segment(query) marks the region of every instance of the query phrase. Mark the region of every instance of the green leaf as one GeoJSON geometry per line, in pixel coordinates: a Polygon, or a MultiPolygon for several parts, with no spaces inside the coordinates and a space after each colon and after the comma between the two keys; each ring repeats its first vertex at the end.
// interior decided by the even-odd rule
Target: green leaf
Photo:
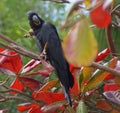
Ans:
{"type": "Polygon", "coordinates": [[[65,38],[63,47],[66,59],[67,59],[69,63],[79,67],[80,66],[88,66],[95,60],[97,53],[98,48],[97,47],[97,42],[92,31],[89,26],[89,24],[85,16],[83,16],[72,28],[67,37],[65,38]]]}
{"type": "Polygon", "coordinates": [[[86,106],[82,100],[81,99],[76,109],[76,113],[88,113],[86,106]]]}
{"type": "MultiPolygon", "coordinates": [[[[101,70],[97,69],[99,70],[96,70],[94,74],[93,75],[93,76],[89,81],[85,87],[84,91],[87,91],[92,89],[100,85],[109,73],[109,72],[101,70]]],[[[114,68],[118,60],[117,56],[116,58],[115,56],[114,58],[105,64],[103,65],[106,66],[107,66],[111,68],[114,68]]]]}

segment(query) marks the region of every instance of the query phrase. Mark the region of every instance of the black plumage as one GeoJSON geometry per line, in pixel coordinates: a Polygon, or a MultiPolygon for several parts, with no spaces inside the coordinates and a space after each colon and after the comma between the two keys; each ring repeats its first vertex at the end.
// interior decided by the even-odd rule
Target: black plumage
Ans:
{"type": "Polygon", "coordinates": [[[54,25],[53,25],[48,22],[46,22],[39,17],[37,13],[33,12],[29,12],[28,17],[29,23],[34,32],[35,36],[35,39],[38,46],[40,50],[40,52],[42,52],[47,41],[48,44],[46,50],[47,57],[50,62],[50,63],[55,69],[58,77],[62,85],[65,96],[69,104],[72,106],[71,98],[70,97],[69,92],[69,88],[73,88],[72,87],[74,83],[74,80],[72,75],[69,69],[69,66],[67,62],[64,57],[62,48],[61,44],[61,40],[60,40],[56,29],[54,25]]]}

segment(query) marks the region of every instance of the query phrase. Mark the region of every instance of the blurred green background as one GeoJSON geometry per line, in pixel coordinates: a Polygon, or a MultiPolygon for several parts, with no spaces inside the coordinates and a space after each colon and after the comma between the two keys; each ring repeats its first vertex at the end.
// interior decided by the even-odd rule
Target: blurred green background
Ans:
{"type": "MultiPolygon", "coordinates": [[[[38,52],[38,49],[36,45],[34,40],[31,38],[26,39],[23,37],[27,32],[30,29],[27,18],[27,12],[31,10],[32,10],[38,13],[43,19],[52,23],[57,27],[60,37],[63,38],[64,34],[65,31],[59,29],[65,17],[65,13],[67,12],[67,8],[65,8],[70,6],[65,4],[58,4],[51,2],[47,2],[39,0],[0,0],[0,32],[14,40],[16,42],[28,49],[32,51],[38,52]]],[[[100,51],[107,47],[106,37],[105,34],[104,30],[98,29],[94,29],[95,35],[98,41],[99,48],[99,52],[100,51]]],[[[10,112],[7,113],[19,113],[16,107],[18,103],[22,103],[18,101],[9,101],[7,102],[0,103],[0,109],[6,109],[10,112]]],[[[118,28],[114,28],[112,31],[112,32],[114,43],[118,53],[120,53],[120,31],[118,28]]],[[[29,58],[23,57],[22,58],[24,64],[30,60],[29,58]]],[[[1,77],[0,75],[0,81],[6,77],[6,75],[2,75],[1,77]]],[[[119,0],[116,0],[117,4],[120,2],[119,0]]],[[[1,39],[0,41],[2,41],[1,39]]]]}

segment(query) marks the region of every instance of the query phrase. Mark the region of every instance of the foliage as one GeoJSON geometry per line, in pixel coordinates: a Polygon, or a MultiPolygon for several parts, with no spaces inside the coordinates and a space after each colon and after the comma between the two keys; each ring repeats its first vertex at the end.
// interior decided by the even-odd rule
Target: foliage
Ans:
{"type": "MultiPolygon", "coordinates": [[[[110,26],[112,26],[112,24],[115,29],[119,29],[119,25],[113,24],[112,19],[116,22],[120,22],[113,19],[113,17],[116,18],[118,13],[117,14],[119,4],[113,8],[113,1],[109,0],[100,0],[96,1],[93,6],[92,1],[85,0],[82,2],[79,0],[72,3],[70,8],[67,14],[64,24],[61,28],[63,29],[67,29],[69,32],[63,40],[63,48],[66,58],[70,64],[70,70],[73,75],[74,79],[74,86],[70,89],[70,93],[72,100],[73,105],[71,108],[68,104],[61,90],[61,88],[57,78],[53,76],[54,68],[47,62],[42,59],[35,59],[29,60],[26,64],[20,54],[25,55],[23,51],[24,49],[16,50],[15,45],[18,46],[13,40],[7,47],[4,43],[0,42],[0,45],[6,47],[7,49],[0,47],[0,72],[5,76],[0,82],[1,89],[0,90],[0,102],[3,102],[11,100],[19,100],[19,104],[17,103],[16,107],[18,111],[22,112],[33,113],[80,113],[78,112],[85,113],[119,113],[120,111],[119,104],[120,106],[120,74],[119,72],[120,68],[120,64],[113,42],[111,45],[112,39],[110,26]],[[102,51],[98,52],[99,43],[97,43],[94,32],[97,28],[107,31],[105,37],[108,41],[108,47],[102,51]],[[95,28],[89,27],[92,24],[95,24],[95,28]],[[88,10],[90,15],[86,14],[88,10]],[[105,59],[109,56],[109,60],[105,59]],[[82,6],[84,3],[85,7],[82,6]],[[115,13],[117,15],[114,17],[115,13]],[[11,47],[12,50],[9,49],[11,47]]],[[[35,1],[34,7],[39,7],[39,1],[35,1]]],[[[1,111],[2,113],[6,112],[6,110],[3,106],[1,111]]],[[[19,5],[22,5],[29,2],[27,0],[19,5]]],[[[8,28],[4,28],[7,30],[1,32],[6,34],[8,28]]],[[[19,32],[17,37],[24,35],[22,31],[20,36],[19,32]]],[[[21,9],[21,13],[23,12],[22,10],[27,11],[28,9],[24,7],[26,9],[21,9]]],[[[8,3],[12,5],[10,1],[3,1],[8,3]]],[[[18,20],[12,23],[17,24],[18,20]]],[[[25,20],[22,25],[26,25],[25,20]]],[[[11,12],[9,17],[13,16],[11,12]]],[[[7,27],[10,27],[7,22],[7,27]]],[[[13,36],[8,33],[8,36],[13,36]]],[[[30,53],[29,58],[32,58],[30,53]]],[[[62,3],[67,2],[63,0],[62,3]]],[[[3,14],[5,17],[9,16],[3,14]]],[[[34,3],[32,0],[30,3],[34,3]]],[[[47,5],[43,6],[47,8],[47,5]]],[[[3,40],[6,41],[7,38],[3,40]]],[[[18,42],[19,39],[15,41],[18,42]]],[[[28,43],[28,39],[23,39],[27,40],[28,43]]],[[[26,53],[29,53],[27,50],[26,53]]],[[[18,1],[14,1],[18,3],[18,1]]],[[[5,4],[3,3],[1,6],[5,4]]],[[[7,19],[4,21],[8,21],[7,19]]],[[[2,38],[0,34],[1,40],[2,38]]],[[[20,44],[24,46],[24,44],[20,44]]],[[[41,13],[42,15],[42,8],[41,13]]],[[[48,2],[45,3],[48,4],[48,2]]]]}

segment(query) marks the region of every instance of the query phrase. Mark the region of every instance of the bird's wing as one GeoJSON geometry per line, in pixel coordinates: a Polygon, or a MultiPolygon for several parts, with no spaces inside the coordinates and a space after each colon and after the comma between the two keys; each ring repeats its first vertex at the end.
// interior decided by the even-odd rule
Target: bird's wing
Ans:
{"type": "Polygon", "coordinates": [[[67,68],[66,61],[64,57],[62,48],[60,39],[59,38],[56,30],[53,26],[52,28],[54,29],[51,29],[51,31],[48,36],[48,54],[50,55],[51,59],[53,59],[55,63],[60,67],[58,68],[63,68],[61,69],[66,70],[67,68]]]}

